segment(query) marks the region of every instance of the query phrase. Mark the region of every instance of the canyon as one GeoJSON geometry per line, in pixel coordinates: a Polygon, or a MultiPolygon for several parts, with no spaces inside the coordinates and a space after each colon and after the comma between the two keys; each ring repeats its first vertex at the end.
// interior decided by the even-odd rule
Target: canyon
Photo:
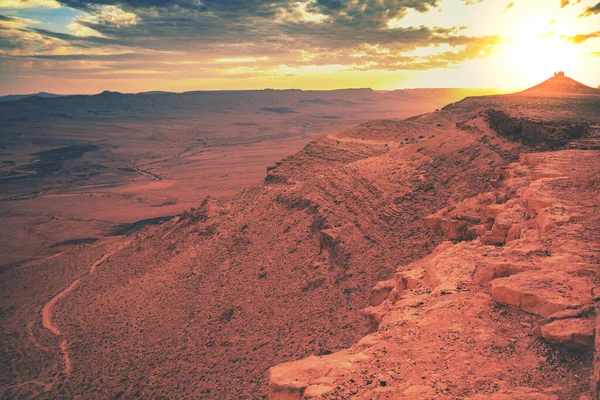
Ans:
{"type": "MultiPolygon", "coordinates": [[[[406,118],[373,119],[308,138],[300,150],[260,171],[264,181],[242,187],[229,197],[207,196],[168,219],[68,247],[3,270],[0,282],[2,330],[0,397],[167,398],[376,399],[595,399],[599,397],[600,367],[596,316],[600,231],[600,90],[588,88],[564,76],[557,76],[532,89],[517,94],[474,96],[406,118]]],[[[264,112],[287,116],[288,104],[268,104],[264,112]]]]}

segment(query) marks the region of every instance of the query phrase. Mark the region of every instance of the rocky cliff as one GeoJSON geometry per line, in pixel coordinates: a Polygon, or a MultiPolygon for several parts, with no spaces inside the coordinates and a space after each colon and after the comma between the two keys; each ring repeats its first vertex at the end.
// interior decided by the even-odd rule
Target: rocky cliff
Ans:
{"type": "Polygon", "coordinates": [[[423,218],[433,234],[445,240],[424,257],[410,262],[400,259],[393,278],[378,282],[371,290],[370,305],[362,310],[370,322],[372,331],[347,349],[324,356],[315,356],[271,367],[269,377],[270,399],[346,398],[385,399],[599,399],[600,363],[598,329],[600,240],[600,152],[587,150],[598,144],[597,122],[600,115],[591,109],[600,98],[577,98],[571,102],[561,96],[535,97],[513,95],[468,99],[445,108],[445,112],[462,116],[456,127],[477,137],[492,131],[499,136],[479,140],[489,146],[504,142],[497,137],[526,144],[516,162],[498,167],[488,189],[459,202],[454,202],[423,218]],[[558,147],[556,152],[538,151],[558,147]]]}

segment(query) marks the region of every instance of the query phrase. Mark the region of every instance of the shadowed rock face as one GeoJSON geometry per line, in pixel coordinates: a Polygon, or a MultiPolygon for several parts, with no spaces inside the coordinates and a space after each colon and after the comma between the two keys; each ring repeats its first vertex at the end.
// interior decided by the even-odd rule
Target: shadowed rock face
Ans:
{"type": "Polygon", "coordinates": [[[207,198],[197,209],[109,242],[83,246],[24,269],[10,269],[0,283],[7,342],[1,396],[14,397],[27,393],[42,398],[86,397],[255,398],[349,397],[359,395],[365,398],[551,398],[557,394],[569,399],[588,390],[592,355],[553,348],[537,337],[541,335],[551,342],[589,349],[591,287],[595,285],[594,262],[599,224],[585,213],[597,206],[598,153],[578,150],[523,155],[534,149],[524,137],[509,138],[495,130],[486,118],[488,110],[499,110],[512,118],[536,119],[563,110],[560,120],[594,124],[600,123],[592,96],[572,100],[518,96],[469,98],[438,111],[401,121],[374,121],[312,141],[298,153],[269,168],[263,185],[250,187],[228,200],[207,198]],[[44,271],[45,286],[31,270],[44,271]],[[574,318],[586,320],[578,323],[557,322],[574,318]],[[46,325],[38,323],[43,308],[46,325]]]}
{"type": "Polygon", "coordinates": [[[486,118],[491,128],[500,134],[506,137],[510,140],[519,141],[531,146],[554,149],[564,146],[573,140],[588,137],[590,130],[589,125],[585,123],[580,123],[565,121],[555,121],[549,122],[530,120],[523,118],[515,118],[501,110],[492,109],[487,111],[486,118]]]}

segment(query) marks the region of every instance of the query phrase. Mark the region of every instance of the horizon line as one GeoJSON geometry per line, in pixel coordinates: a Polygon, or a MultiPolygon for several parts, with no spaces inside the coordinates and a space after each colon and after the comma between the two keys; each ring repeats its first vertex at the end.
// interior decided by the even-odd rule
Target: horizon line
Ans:
{"type": "Polygon", "coordinates": [[[370,90],[374,92],[385,93],[398,91],[417,90],[467,90],[490,91],[501,93],[517,92],[526,89],[504,88],[500,88],[488,87],[484,88],[478,87],[455,87],[446,86],[442,87],[410,87],[390,89],[374,89],[370,87],[343,87],[332,89],[316,89],[286,88],[271,88],[267,87],[259,89],[195,89],[184,91],[150,90],[137,92],[121,92],[117,90],[106,89],[102,91],[93,93],[84,93],[70,92],[66,93],[56,92],[51,92],[43,90],[38,92],[26,93],[0,93],[0,97],[17,96],[28,96],[32,97],[41,94],[55,95],[64,97],[73,96],[93,96],[100,95],[104,93],[110,93],[126,95],[131,95],[155,93],[176,94],[182,94],[198,92],[249,92],[274,91],[330,92],[348,90],[370,90]]]}

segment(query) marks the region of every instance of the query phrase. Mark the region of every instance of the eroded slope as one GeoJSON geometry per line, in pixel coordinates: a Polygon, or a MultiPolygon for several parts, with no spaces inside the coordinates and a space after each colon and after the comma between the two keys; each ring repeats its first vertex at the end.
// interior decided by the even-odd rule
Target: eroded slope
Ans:
{"type": "Polygon", "coordinates": [[[268,172],[264,185],[247,189],[230,201],[207,200],[197,210],[174,221],[143,231],[129,244],[109,258],[56,305],[52,316],[62,336],[49,344],[55,346],[65,341],[72,367],[67,375],[59,375],[50,389],[36,387],[48,397],[85,396],[194,396],[216,398],[253,398],[266,396],[266,372],[271,365],[313,354],[326,354],[350,345],[369,331],[369,324],[358,311],[368,302],[370,286],[392,274],[399,260],[415,260],[429,253],[437,242],[422,219],[442,207],[486,190],[497,168],[515,159],[519,147],[497,135],[455,128],[460,116],[442,112],[403,122],[370,122],[351,134],[340,134],[314,141],[295,156],[287,158],[268,172]],[[370,129],[379,131],[373,138],[370,129]]]}
{"type": "Polygon", "coordinates": [[[453,399],[579,399],[583,394],[597,399],[597,375],[592,379],[594,342],[596,334],[595,306],[600,248],[600,200],[599,195],[600,155],[597,151],[568,151],[524,155],[518,163],[510,165],[496,189],[442,210],[426,218],[429,225],[451,241],[443,243],[424,259],[399,267],[393,280],[378,283],[372,291],[372,307],[365,310],[377,330],[347,350],[323,357],[313,357],[271,368],[270,386],[272,399],[326,398],[453,399]]]}

